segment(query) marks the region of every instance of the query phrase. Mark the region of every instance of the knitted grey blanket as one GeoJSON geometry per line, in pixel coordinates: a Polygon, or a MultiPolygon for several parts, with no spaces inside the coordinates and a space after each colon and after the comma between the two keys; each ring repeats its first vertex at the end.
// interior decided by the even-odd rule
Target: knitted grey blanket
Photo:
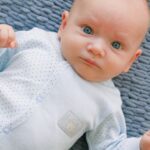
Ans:
{"type": "MultiPolygon", "coordinates": [[[[127,132],[128,136],[135,136],[137,137],[143,134],[145,131],[150,129],[150,29],[144,41],[141,46],[143,50],[143,54],[133,65],[129,73],[120,76],[114,79],[115,85],[120,89],[123,102],[123,111],[125,115],[127,126],[127,132]]],[[[11,25],[17,30],[26,30],[30,29],[34,27],[38,27],[46,30],[57,31],[61,20],[61,12],[65,9],[69,9],[72,3],[72,0],[0,0],[0,23],[6,23],[11,25]]],[[[84,135],[70,150],[89,150],[84,135]]]]}

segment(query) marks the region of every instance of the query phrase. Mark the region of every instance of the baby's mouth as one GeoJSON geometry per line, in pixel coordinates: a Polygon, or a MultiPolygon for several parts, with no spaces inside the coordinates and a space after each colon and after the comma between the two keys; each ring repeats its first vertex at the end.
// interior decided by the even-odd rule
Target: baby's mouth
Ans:
{"type": "Polygon", "coordinates": [[[100,65],[97,63],[95,63],[97,62],[93,60],[88,58],[84,58],[80,57],[82,61],[86,64],[91,67],[96,67],[100,69],[101,69],[100,65]]]}

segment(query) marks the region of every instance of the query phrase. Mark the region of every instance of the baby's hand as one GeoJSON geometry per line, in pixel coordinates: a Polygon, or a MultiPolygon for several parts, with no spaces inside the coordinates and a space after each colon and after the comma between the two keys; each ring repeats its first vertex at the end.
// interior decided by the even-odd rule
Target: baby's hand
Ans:
{"type": "Polygon", "coordinates": [[[12,48],[16,47],[16,40],[15,33],[12,27],[8,25],[2,24],[0,24],[0,48],[12,48]]]}
{"type": "Polygon", "coordinates": [[[150,150],[150,131],[147,132],[143,135],[141,139],[140,146],[141,149],[139,150],[150,150]]]}

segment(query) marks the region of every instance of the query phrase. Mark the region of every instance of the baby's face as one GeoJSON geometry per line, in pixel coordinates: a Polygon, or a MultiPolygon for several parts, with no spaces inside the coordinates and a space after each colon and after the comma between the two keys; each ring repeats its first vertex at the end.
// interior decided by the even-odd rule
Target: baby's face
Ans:
{"type": "Polygon", "coordinates": [[[102,81],[110,79],[114,77],[123,72],[126,72],[137,57],[141,54],[141,50],[137,50],[143,38],[146,31],[146,24],[144,27],[144,21],[137,11],[135,11],[133,6],[130,7],[130,1],[126,2],[123,0],[92,0],[82,0],[82,2],[73,9],[70,15],[66,10],[63,14],[62,19],[62,23],[59,30],[58,34],[60,38],[61,45],[62,51],[64,57],[71,65],[76,72],[83,78],[90,81],[102,81]],[[143,24],[139,23],[143,20],[143,24]],[[137,17],[141,17],[140,19],[137,17]]]}

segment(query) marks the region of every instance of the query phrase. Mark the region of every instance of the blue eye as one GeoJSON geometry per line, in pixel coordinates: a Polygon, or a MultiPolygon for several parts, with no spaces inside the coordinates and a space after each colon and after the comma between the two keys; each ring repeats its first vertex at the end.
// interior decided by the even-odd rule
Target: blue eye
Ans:
{"type": "Polygon", "coordinates": [[[116,41],[115,41],[113,42],[112,43],[112,47],[116,49],[120,49],[121,47],[121,46],[120,42],[116,41]]]}
{"type": "Polygon", "coordinates": [[[93,31],[91,27],[87,26],[83,27],[83,32],[87,34],[93,34],[93,31]]]}

